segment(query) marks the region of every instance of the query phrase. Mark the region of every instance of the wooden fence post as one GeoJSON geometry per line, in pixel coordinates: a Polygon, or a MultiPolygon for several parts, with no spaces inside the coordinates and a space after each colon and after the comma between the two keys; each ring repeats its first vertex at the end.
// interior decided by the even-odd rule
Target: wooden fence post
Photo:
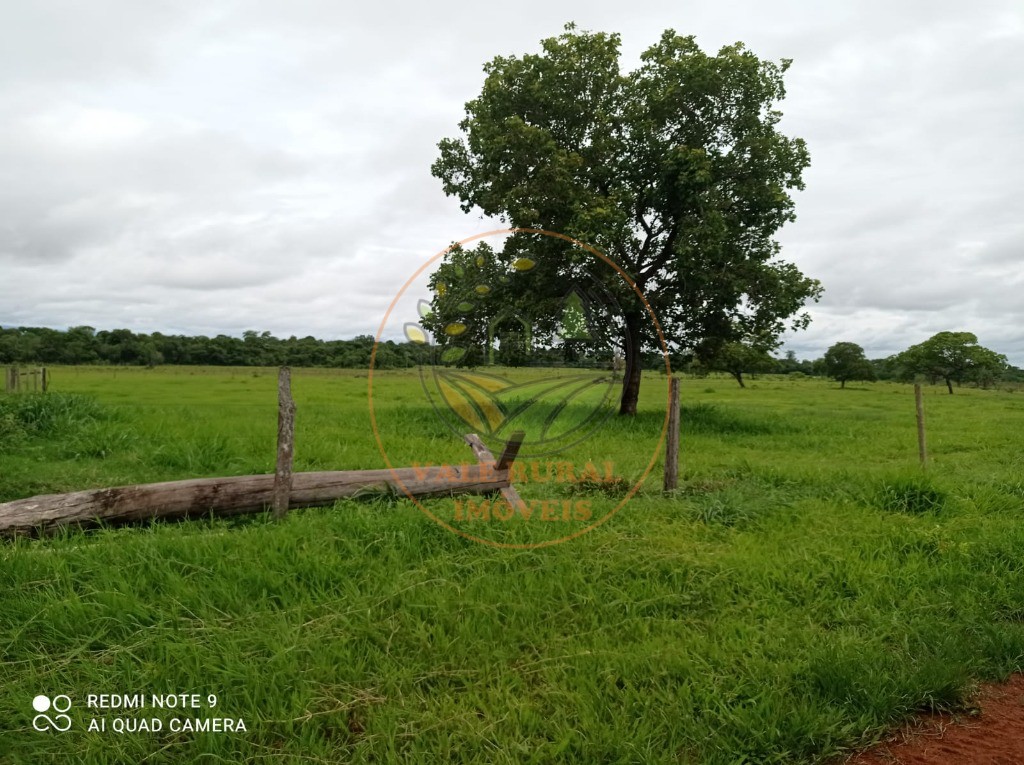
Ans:
{"type": "Polygon", "coordinates": [[[917,425],[919,452],[919,457],[922,468],[926,468],[927,459],[926,438],[924,415],[922,393],[922,389],[920,384],[915,383],[914,389],[915,395],[917,425]]]}
{"type": "Polygon", "coordinates": [[[45,393],[47,392],[49,384],[49,377],[48,370],[45,366],[41,368],[42,384],[42,392],[45,393]]]}
{"type": "Polygon", "coordinates": [[[679,379],[673,376],[670,380],[669,410],[664,471],[664,491],[670,491],[676,489],[678,484],[679,443],[680,417],[680,402],[679,379]]]}
{"type": "Polygon", "coordinates": [[[283,367],[279,369],[278,390],[279,416],[278,426],[277,456],[272,505],[274,517],[280,519],[287,513],[292,485],[292,469],[294,453],[294,427],[296,407],[291,394],[290,368],[283,367]]]}

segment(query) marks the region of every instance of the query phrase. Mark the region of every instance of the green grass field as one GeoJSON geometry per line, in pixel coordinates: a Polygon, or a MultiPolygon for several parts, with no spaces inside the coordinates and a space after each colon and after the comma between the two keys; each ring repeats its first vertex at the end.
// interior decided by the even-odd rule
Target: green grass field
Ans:
{"type": "MultiPolygon", "coordinates": [[[[53,763],[744,763],[830,762],[920,710],[969,710],[973,686],[1024,667],[1024,395],[1003,391],[925,389],[931,464],[925,474],[918,467],[913,395],[910,386],[760,378],[742,390],[725,378],[683,379],[681,488],[663,496],[660,462],[631,499],[602,525],[568,542],[524,551],[477,543],[443,528],[403,497],[381,496],[292,512],[282,523],[260,516],[65,533],[53,539],[0,541],[0,688],[0,763],[53,763]],[[87,694],[201,694],[202,710],[87,710],[87,694]],[[32,729],[36,694],[69,695],[73,728],[65,733],[32,729]],[[169,730],[171,717],[241,717],[245,733],[195,733],[169,730]],[[112,718],[158,719],[161,731],[113,732],[112,718]],[[86,730],[93,717],[108,719],[106,732],[86,730]]],[[[271,472],[277,416],[274,369],[54,369],[51,394],[0,398],[0,501],[51,492],[194,477],[271,472]]],[[[297,471],[384,467],[371,427],[365,372],[296,370],[297,471]]],[[[602,455],[614,462],[615,483],[525,483],[523,497],[587,498],[597,516],[616,508],[655,452],[664,415],[665,377],[646,377],[637,419],[613,421],[568,457],[579,462],[602,455]]],[[[379,432],[394,463],[469,461],[469,450],[433,415],[413,371],[384,373],[374,383],[379,432]]],[[[544,543],[587,524],[476,521],[457,528],[504,544],[544,543]]]]}

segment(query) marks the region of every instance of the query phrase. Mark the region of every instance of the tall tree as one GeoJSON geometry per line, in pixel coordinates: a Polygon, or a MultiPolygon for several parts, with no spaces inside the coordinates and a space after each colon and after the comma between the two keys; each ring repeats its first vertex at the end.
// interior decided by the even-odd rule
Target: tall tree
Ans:
{"type": "Polygon", "coordinates": [[[831,346],[825,353],[823,359],[825,371],[827,375],[840,382],[841,388],[845,388],[845,382],[853,380],[861,380],[872,381],[876,379],[875,369],[865,356],[863,348],[856,343],[848,342],[838,342],[831,346]]]}
{"type": "MultiPolygon", "coordinates": [[[[495,58],[484,67],[486,78],[480,96],[466,104],[461,137],[444,139],[432,170],[447,194],[459,197],[466,213],[476,207],[513,225],[560,232],[603,250],[623,268],[654,310],[672,348],[681,349],[716,343],[806,326],[810,317],[800,312],[806,301],[818,298],[822,287],[789,263],[778,260],[779,247],[774,237],[781,225],[795,218],[790,190],[803,188],[802,172],[810,162],[804,141],[779,133],[777,104],[784,96],[783,74],[791,63],[763,61],[739,43],[721,48],[717,55],[706,55],[693,39],[669,30],[643,54],[638,68],[624,75],[619,66],[620,35],[580,32],[571,24],[562,35],[542,41],[542,53],[495,58]]],[[[643,349],[653,344],[654,334],[641,300],[610,273],[607,289],[616,291],[623,312],[618,330],[626,362],[620,413],[636,413],[643,349]]],[[[554,256],[543,284],[555,284],[580,264],[566,248],[553,241],[544,244],[554,256]]],[[[524,246],[512,236],[505,248],[524,246]]]]}
{"type": "Polygon", "coordinates": [[[978,344],[977,338],[973,333],[944,331],[937,334],[922,343],[915,345],[898,355],[896,360],[906,376],[921,374],[933,380],[942,380],[946,383],[949,394],[953,394],[953,382],[960,383],[972,379],[983,384],[994,379],[1008,367],[1006,357],[978,344]]]}

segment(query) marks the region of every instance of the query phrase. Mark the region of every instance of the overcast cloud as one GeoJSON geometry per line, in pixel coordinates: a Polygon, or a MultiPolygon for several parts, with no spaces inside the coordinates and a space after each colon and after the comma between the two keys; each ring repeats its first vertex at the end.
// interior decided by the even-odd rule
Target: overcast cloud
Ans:
{"type": "Polygon", "coordinates": [[[1019,0],[960,2],[587,2],[360,4],[302,0],[280,3],[214,0],[205,4],[108,0],[49,2],[3,3],[0,25],[0,324],[236,335],[247,329],[336,339],[375,332],[391,299],[411,272],[449,243],[496,227],[495,222],[464,214],[429,173],[439,139],[456,134],[464,103],[480,91],[483,63],[498,54],[524,54],[573,20],[583,29],[621,32],[625,69],[667,28],[695,36],[707,51],[741,39],[761,57],[792,58],[783,129],[807,140],[813,159],[797,202],[798,220],[782,231],[783,255],[827,288],[809,330],[787,338],[787,347],[810,359],[838,340],[858,342],[872,358],[892,354],[941,330],[965,330],[1024,367],[1024,218],[1021,214],[1024,168],[1024,7],[1019,0]]]}

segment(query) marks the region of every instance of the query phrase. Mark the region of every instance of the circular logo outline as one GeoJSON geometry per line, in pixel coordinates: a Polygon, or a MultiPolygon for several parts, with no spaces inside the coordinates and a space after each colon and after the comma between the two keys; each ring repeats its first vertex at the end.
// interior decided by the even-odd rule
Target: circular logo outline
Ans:
{"type": "MultiPolygon", "coordinates": [[[[626,283],[640,300],[654,325],[664,358],[667,377],[671,380],[671,367],[667,346],[661,326],[648,300],[629,275],[609,257],[592,246],[564,234],[531,227],[516,227],[494,230],[473,235],[448,246],[425,262],[410,276],[393,298],[379,326],[371,352],[368,374],[368,404],[374,437],[381,455],[397,486],[431,520],[450,531],[469,540],[501,549],[540,549],[573,540],[601,526],[614,516],[639,491],[656,464],[665,441],[670,413],[667,405],[657,444],[647,465],[640,477],[616,506],[591,524],[563,537],[531,543],[512,543],[490,540],[455,527],[436,515],[413,495],[402,482],[385,448],[379,431],[373,393],[374,374],[377,351],[391,316],[399,301],[415,280],[437,261],[455,248],[487,237],[520,233],[532,233],[560,239],[580,247],[612,268],[626,283]]],[[[670,394],[666,390],[666,402],[670,394]]]]}

